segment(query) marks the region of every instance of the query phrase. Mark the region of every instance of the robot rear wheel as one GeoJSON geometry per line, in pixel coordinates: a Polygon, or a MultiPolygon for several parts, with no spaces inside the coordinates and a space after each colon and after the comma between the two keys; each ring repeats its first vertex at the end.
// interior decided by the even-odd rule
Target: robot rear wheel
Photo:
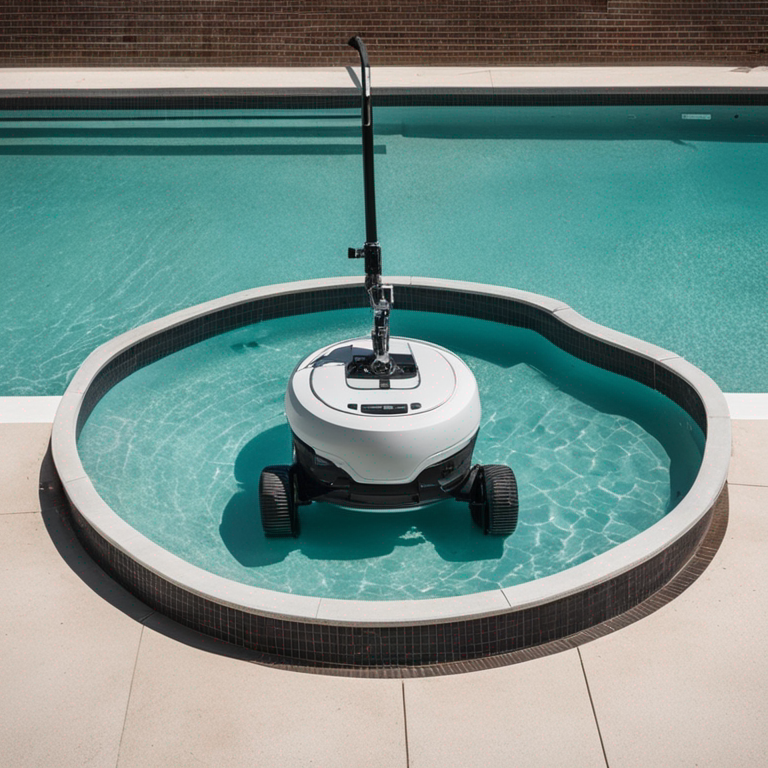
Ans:
{"type": "Polygon", "coordinates": [[[278,465],[265,467],[261,474],[259,485],[259,498],[261,517],[264,534],[268,537],[297,537],[300,532],[300,524],[298,512],[299,501],[298,486],[295,470],[293,466],[278,465]]]}
{"type": "Polygon", "coordinates": [[[470,502],[470,509],[473,521],[488,535],[508,536],[516,530],[518,516],[518,495],[515,475],[511,469],[504,465],[485,465],[481,467],[472,489],[472,496],[470,502]]]}

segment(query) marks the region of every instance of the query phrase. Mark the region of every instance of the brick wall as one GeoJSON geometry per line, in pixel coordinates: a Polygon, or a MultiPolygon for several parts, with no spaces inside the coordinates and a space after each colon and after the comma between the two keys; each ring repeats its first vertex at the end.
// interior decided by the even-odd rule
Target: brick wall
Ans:
{"type": "Polygon", "coordinates": [[[713,64],[751,66],[768,63],[768,0],[482,0],[185,0],[0,0],[0,66],[337,66],[355,64],[357,54],[343,45],[353,33],[364,36],[374,65],[713,64]]]}

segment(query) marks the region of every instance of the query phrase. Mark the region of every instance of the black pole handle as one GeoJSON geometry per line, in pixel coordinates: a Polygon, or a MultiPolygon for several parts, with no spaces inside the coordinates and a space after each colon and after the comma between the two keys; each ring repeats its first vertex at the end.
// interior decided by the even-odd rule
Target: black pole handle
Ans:
{"type": "MultiPolygon", "coordinates": [[[[374,171],[373,123],[371,99],[370,74],[370,68],[366,46],[362,39],[358,36],[353,36],[347,44],[356,49],[360,55],[361,65],[362,105],[362,132],[366,233],[366,244],[378,244],[375,202],[374,171]]],[[[379,274],[380,272],[380,255],[379,257],[379,274]]]]}
{"type": "Polygon", "coordinates": [[[371,105],[370,74],[370,66],[366,47],[364,41],[358,36],[354,36],[348,42],[349,45],[357,50],[360,56],[361,62],[361,78],[363,106],[363,124],[367,125],[372,122],[371,105]]]}

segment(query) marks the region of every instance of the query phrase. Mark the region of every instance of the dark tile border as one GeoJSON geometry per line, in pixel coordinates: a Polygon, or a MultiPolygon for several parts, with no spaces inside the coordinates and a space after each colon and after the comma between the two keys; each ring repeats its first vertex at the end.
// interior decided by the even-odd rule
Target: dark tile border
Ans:
{"type": "MultiPolygon", "coordinates": [[[[490,615],[395,624],[298,619],[268,614],[223,603],[182,586],[146,566],[101,534],[88,518],[88,510],[78,508],[64,478],[75,530],[88,552],[116,580],[152,608],[186,626],[223,641],[299,666],[353,668],[411,668],[423,665],[465,663],[542,646],[575,635],[628,612],[660,590],[687,564],[707,532],[717,501],[713,501],[681,535],[653,555],[597,583],[533,606],[494,612],[490,615]]],[[[637,379],[677,401],[707,433],[707,408],[692,384],[661,362],[583,332],[556,316],[566,305],[556,310],[466,284],[432,280],[423,285],[415,277],[397,285],[398,306],[410,309],[470,316],[532,329],[568,352],[599,367],[637,379]]],[[[149,333],[132,332],[120,352],[100,363],[84,363],[82,370],[97,365],[99,370],[84,384],[73,381],[79,407],[73,432],[78,433],[96,403],[115,384],[138,369],[166,355],[217,334],[267,319],[324,310],[366,306],[367,297],[361,286],[342,280],[343,285],[306,283],[293,292],[288,285],[279,292],[229,302],[223,300],[180,321],[156,322],[149,333]]],[[[54,424],[54,460],[67,452],[56,448],[64,433],[54,424]]]]}
{"type": "Polygon", "coordinates": [[[571,649],[618,631],[652,614],[679,596],[698,579],[710,564],[724,539],[729,517],[729,496],[727,485],[714,506],[709,527],[694,554],[675,576],[657,591],[634,607],[612,618],[571,635],[546,643],[522,649],[466,661],[431,664],[416,667],[360,668],[351,667],[287,664],[282,659],[264,654],[248,660],[254,663],[295,671],[327,675],[369,678],[420,678],[458,674],[502,667],[533,660],[571,649]]]}
{"type": "MultiPolygon", "coordinates": [[[[355,89],[163,89],[0,89],[0,111],[71,110],[241,110],[264,109],[359,109],[360,98],[355,89]]],[[[636,87],[596,88],[579,88],[373,88],[377,107],[511,106],[528,107],[719,105],[768,106],[768,87],[636,87]]]]}
{"type": "MultiPolygon", "coordinates": [[[[401,670],[428,665],[449,665],[439,673],[467,671],[501,665],[496,661],[465,666],[468,662],[497,657],[502,664],[514,663],[570,648],[632,622],[655,610],[678,593],[679,587],[667,585],[695,555],[711,524],[714,507],[682,538],[665,551],[619,577],[545,605],[477,619],[422,625],[390,627],[363,627],[300,622],[257,615],[211,601],[187,591],[143,567],[96,533],[75,508],[70,507],[74,529],[84,547],[109,575],[148,606],[179,623],[224,642],[262,653],[284,665],[321,668],[401,670]],[[548,645],[546,653],[531,650],[548,645]]],[[[727,489],[723,490],[718,503],[727,505],[727,489]]],[[[680,574],[680,584],[687,580],[685,574],[680,574]]]]}

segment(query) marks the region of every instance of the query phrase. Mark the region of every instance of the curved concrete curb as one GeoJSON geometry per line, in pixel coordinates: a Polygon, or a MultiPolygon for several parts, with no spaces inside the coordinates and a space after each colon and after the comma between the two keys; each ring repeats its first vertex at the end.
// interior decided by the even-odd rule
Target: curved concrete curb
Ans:
{"type": "Polygon", "coordinates": [[[675,354],[591,322],[560,301],[513,289],[441,279],[398,277],[386,279],[397,287],[398,307],[473,316],[534,329],[565,350],[593,364],[627,375],[667,395],[687,410],[707,436],[702,464],[691,490],[671,512],[646,531],[603,554],[566,571],[517,586],[458,597],[408,601],[360,601],[319,598],[280,593],[237,583],[204,571],[161,549],[118,517],[95,490],[80,461],[76,442],[81,427],[102,395],[131,372],[174,351],[234,328],[278,316],[368,305],[360,278],[327,278],[251,289],[187,309],[127,332],[96,349],[81,366],[62,398],[53,426],[52,448],[55,465],[71,504],[78,534],[103,567],[148,604],[188,625],[230,642],[294,659],[333,664],[411,664],[469,658],[511,650],[562,637],[628,610],[672,578],[691,556],[707,529],[713,507],[724,490],[730,457],[730,419],[724,395],[708,376],[675,354]]]}

